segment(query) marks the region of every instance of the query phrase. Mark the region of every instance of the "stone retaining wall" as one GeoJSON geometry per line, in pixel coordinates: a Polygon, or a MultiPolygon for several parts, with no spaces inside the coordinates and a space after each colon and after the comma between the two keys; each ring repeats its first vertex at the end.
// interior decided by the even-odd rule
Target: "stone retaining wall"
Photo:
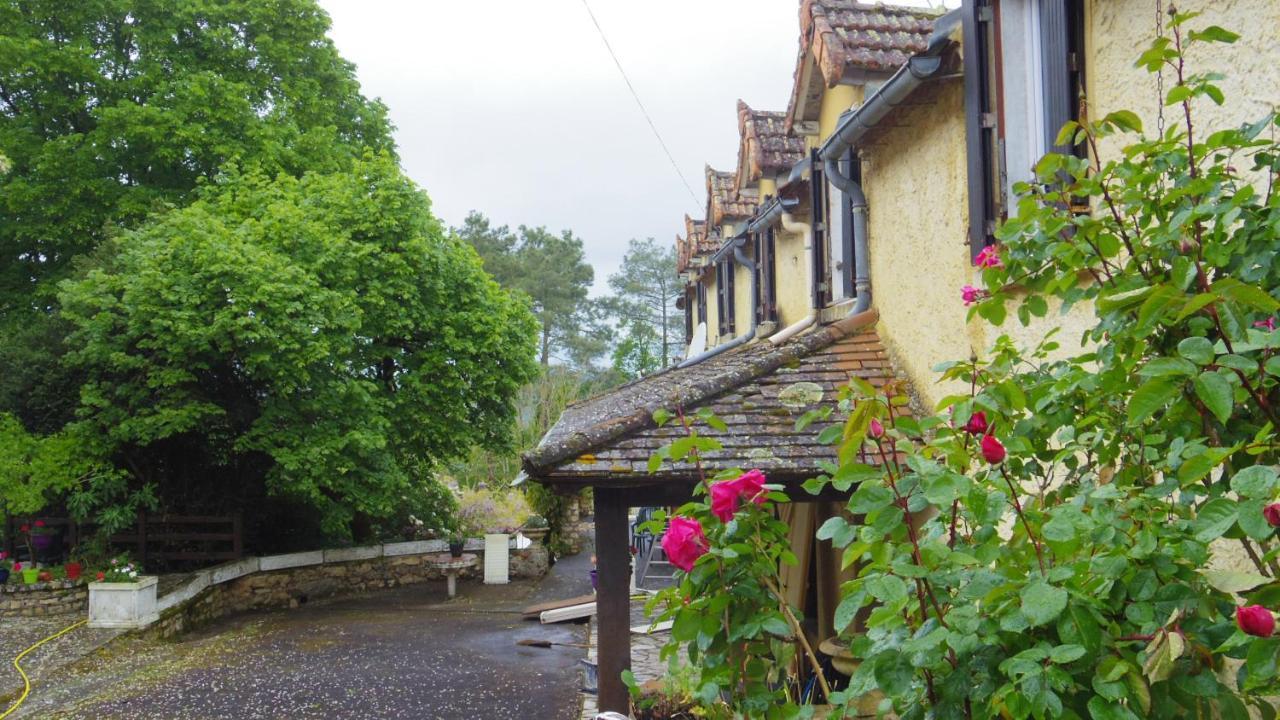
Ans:
{"type": "MultiPolygon", "coordinates": [[[[444,580],[443,573],[426,564],[423,555],[444,550],[437,546],[438,540],[254,558],[225,564],[200,572],[157,600],[161,618],[145,631],[155,637],[170,638],[230,614],[251,610],[290,608],[319,600],[364,594],[376,590],[444,580]]],[[[540,577],[548,568],[548,554],[544,545],[536,543],[529,547],[511,551],[509,574],[513,577],[540,577]]],[[[476,567],[459,574],[460,579],[482,578],[482,555],[475,546],[479,541],[469,541],[467,550],[481,556],[476,567]]]]}
{"type": "Polygon", "coordinates": [[[30,584],[15,583],[12,576],[9,582],[0,586],[0,617],[37,617],[87,612],[88,600],[87,581],[82,578],[78,580],[60,580],[30,584]]]}

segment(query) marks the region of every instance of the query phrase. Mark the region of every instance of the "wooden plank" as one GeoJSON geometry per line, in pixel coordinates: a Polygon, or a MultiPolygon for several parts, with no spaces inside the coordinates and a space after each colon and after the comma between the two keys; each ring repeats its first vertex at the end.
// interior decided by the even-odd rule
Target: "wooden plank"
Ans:
{"type": "Polygon", "coordinates": [[[524,608],[521,612],[525,619],[531,619],[538,618],[543,612],[586,603],[593,602],[597,596],[593,594],[546,602],[537,604],[524,608]]]}
{"type": "Polygon", "coordinates": [[[630,544],[627,503],[623,494],[612,488],[596,487],[594,491],[597,565],[599,581],[598,600],[598,706],[601,711],[611,711],[626,714],[630,712],[629,692],[622,680],[622,673],[630,668],[630,544]]]}
{"type": "Polygon", "coordinates": [[[539,615],[540,623],[549,624],[587,617],[597,614],[597,602],[590,602],[582,604],[544,611],[539,615]]]}

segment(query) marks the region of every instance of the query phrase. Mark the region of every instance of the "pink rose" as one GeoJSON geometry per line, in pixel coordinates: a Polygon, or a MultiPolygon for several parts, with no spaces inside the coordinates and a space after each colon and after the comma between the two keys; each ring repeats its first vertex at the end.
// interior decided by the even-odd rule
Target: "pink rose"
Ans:
{"type": "Polygon", "coordinates": [[[21,571],[23,567],[21,562],[15,562],[13,565],[13,571],[15,572],[19,572],[21,571]]]}
{"type": "Polygon", "coordinates": [[[985,269],[992,268],[1003,268],[1004,266],[999,255],[999,249],[997,245],[985,246],[975,259],[974,264],[979,267],[985,269]]]}
{"type": "Polygon", "coordinates": [[[1280,527],[1280,503],[1274,503],[1267,506],[1263,510],[1264,517],[1270,526],[1275,527],[1280,527]]]}
{"type": "Polygon", "coordinates": [[[661,545],[670,562],[685,572],[690,572],[698,558],[706,553],[709,545],[699,521],[679,516],[673,516],[662,539],[661,545]]]}
{"type": "Polygon", "coordinates": [[[711,485],[710,491],[712,513],[723,522],[729,522],[737,510],[743,496],[759,505],[765,501],[764,494],[764,486],[766,479],[763,473],[757,469],[750,471],[735,479],[717,482],[711,485]]]}
{"type": "Polygon", "coordinates": [[[1253,605],[1239,607],[1236,612],[1236,621],[1239,628],[1247,634],[1259,637],[1269,637],[1273,635],[1275,628],[1275,618],[1269,610],[1259,605],[1253,605]]]}
{"type": "Polygon", "coordinates": [[[870,421],[868,433],[870,437],[877,440],[883,437],[885,431],[881,422],[878,419],[874,418],[870,421]]]}
{"type": "Polygon", "coordinates": [[[42,520],[36,520],[34,524],[36,528],[41,528],[45,527],[45,522],[42,520]]]}
{"type": "Polygon", "coordinates": [[[965,285],[962,289],[962,298],[966,306],[973,304],[986,297],[987,293],[971,285],[965,285]]]}
{"type": "Polygon", "coordinates": [[[757,504],[763,504],[765,501],[764,493],[765,489],[766,477],[763,472],[757,469],[753,469],[742,475],[735,481],[739,484],[742,495],[746,498],[757,504]]]}
{"type": "Polygon", "coordinates": [[[984,458],[988,463],[995,465],[1003,462],[1007,454],[1005,448],[999,440],[991,435],[985,435],[981,442],[981,451],[984,458]]]}
{"type": "Polygon", "coordinates": [[[984,411],[977,411],[972,414],[964,429],[969,433],[978,435],[986,433],[988,426],[987,418],[984,411]]]}
{"type": "Polygon", "coordinates": [[[727,480],[712,484],[710,490],[712,513],[722,522],[729,522],[735,513],[739,502],[740,490],[736,480],[727,480]]]}
{"type": "Polygon", "coordinates": [[[1274,332],[1277,327],[1276,318],[1273,316],[1261,321],[1257,321],[1253,324],[1255,328],[1264,329],[1270,332],[1274,332]]]}

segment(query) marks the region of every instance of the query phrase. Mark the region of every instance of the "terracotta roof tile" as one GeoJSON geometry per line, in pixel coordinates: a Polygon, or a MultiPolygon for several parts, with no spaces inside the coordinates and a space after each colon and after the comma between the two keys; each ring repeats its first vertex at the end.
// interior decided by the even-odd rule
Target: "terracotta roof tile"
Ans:
{"type": "Polygon", "coordinates": [[[800,119],[794,116],[796,107],[802,96],[812,97],[819,92],[819,80],[827,87],[835,87],[849,72],[859,70],[877,73],[888,73],[897,69],[913,55],[925,50],[935,21],[940,15],[939,11],[881,3],[860,3],[853,0],[803,0],[800,10],[801,35],[793,91],[788,114],[788,125],[800,119]],[[817,72],[805,72],[811,55],[817,72]]]}
{"type": "Polygon", "coordinates": [[[719,238],[714,236],[707,236],[705,221],[696,220],[685,214],[685,235],[676,235],[677,259],[677,273],[684,273],[688,268],[692,258],[712,253],[719,248],[720,242],[719,238]]]}
{"type": "Polygon", "coordinates": [[[789,170],[796,163],[804,158],[805,144],[803,139],[790,133],[786,124],[786,112],[770,112],[753,110],[744,101],[738,100],[738,110],[740,141],[738,186],[757,181],[766,173],[772,174],[789,170]]]}
{"type": "Polygon", "coordinates": [[[845,416],[839,412],[798,432],[794,423],[804,412],[835,401],[838,389],[856,375],[876,386],[899,381],[874,329],[875,312],[868,312],[824,327],[776,346],[766,342],[748,344],[686,368],[670,368],[569,407],[535,450],[525,454],[524,467],[529,476],[541,482],[621,484],[656,480],[680,480],[695,477],[695,467],[666,463],[657,474],[647,471],[649,455],[682,432],[677,427],[657,427],[651,418],[654,410],[681,407],[688,412],[708,406],[728,425],[726,431],[701,427],[700,433],[718,438],[725,448],[702,456],[709,472],[732,467],[757,467],[774,476],[800,480],[818,473],[820,461],[836,461],[836,447],[817,442],[818,434],[827,426],[844,422],[845,416]]]}
{"type": "Polygon", "coordinates": [[[727,220],[742,219],[750,217],[754,214],[757,202],[755,197],[739,192],[736,173],[718,171],[706,166],[706,184],[708,196],[708,220],[713,229],[727,220]]]}

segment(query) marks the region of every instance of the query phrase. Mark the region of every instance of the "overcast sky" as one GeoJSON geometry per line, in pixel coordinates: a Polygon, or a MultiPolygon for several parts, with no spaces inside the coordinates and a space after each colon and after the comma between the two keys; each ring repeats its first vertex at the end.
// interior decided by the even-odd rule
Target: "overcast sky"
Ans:
{"type": "MultiPolygon", "coordinates": [[[[333,21],[332,36],[343,56],[356,64],[365,95],[381,98],[389,107],[404,168],[431,196],[437,216],[455,227],[474,208],[501,225],[544,225],[552,230],[571,229],[583,239],[600,290],[621,259],[629,238],[652,236],[667,244],[683,229],[683,215],[702,216],[704,163],[729,171],[736,161],[736,101],[739,97],[758,110],[785,110],[790,92],[798,42],[798,0],[588,0],[594,13],[698,200],[690,197],[629,94],[581,0],[319,0],[333,21]]],[[[901,3],[928,6],[927,0],[901,3]]]]}

